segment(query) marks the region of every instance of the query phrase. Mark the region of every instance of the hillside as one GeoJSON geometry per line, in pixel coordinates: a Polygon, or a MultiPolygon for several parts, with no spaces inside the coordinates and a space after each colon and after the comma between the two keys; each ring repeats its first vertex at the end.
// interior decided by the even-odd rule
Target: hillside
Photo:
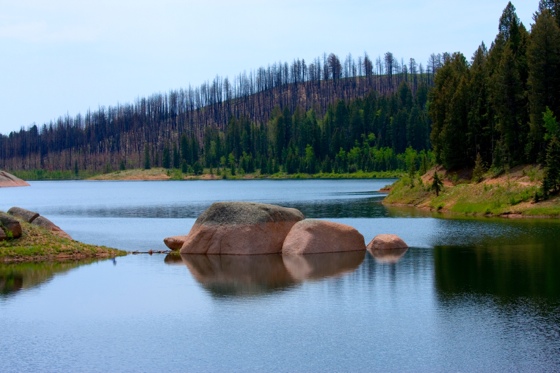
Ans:
{"type": "Polygon", "coordinates": [[[429,148],[430,123],[426,111],[427,93],[437,69],[443,62],[442,55],[434,55],[427,69],[412,59],[407,63],[397,61],[389,52],[383,58],[374,63],[367,57],[342,62],[333,54],[309,63],[297,59],[291,65],[280,63],[248,73],[244,73],[232,80],[218,77],[200,86],[139,99],[134,103],[99,109],[71,117],[62,117],[57,120],[0,136],[0,166],[13,172],[39,170],[47,172],[72,172],[78,179],[101,173],[138,168],[162,167],[197,173],[202,168],[226,167],[250,173],[257,169],[264,174],[272,174],[282,170],[287,173],[346,172],[354,170],[373,171],[393,170],[398,167],[396,156],[409,146],[419,152],[429,148]],[[359,154],[360,159],[351,164],[347,158],[358,156],[352,149],[357,146],[361,152],[363,148],[392,149],[393,154],[377,155],[379,165],[364,165],[369,155],[359,154]]]}

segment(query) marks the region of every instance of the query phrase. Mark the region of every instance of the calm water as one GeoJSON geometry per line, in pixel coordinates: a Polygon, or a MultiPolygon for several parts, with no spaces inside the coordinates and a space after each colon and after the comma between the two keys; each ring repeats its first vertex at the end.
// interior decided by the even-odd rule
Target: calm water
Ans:
{"type": "Polygon", "coordinates": [[[78,182],[34,182],[30,188],[0,188],[0,211],[16,205],[41,212],[80,241],[139,251],[164,249],[163,237],[187,233],[200,212],[217,200],[246,200],[273,203],[299,208],[307,217],[328,219],[355,226],[368,242],[378,233],[398,233],[411,247],[408,251],[375,258],[369,253],[320,255],[291,258],[276,256],[238,257],[135,255],[101,262],[0,265],[0,371],[5,372],[139,372],[209,372],[447,371],[560,371],[560,226],[558,221],[516,221],[484,219],[443,219],[412,210],[388,209],[379,204],[382,197],[377,191],[391,180],[324,181],[78,182]]]}

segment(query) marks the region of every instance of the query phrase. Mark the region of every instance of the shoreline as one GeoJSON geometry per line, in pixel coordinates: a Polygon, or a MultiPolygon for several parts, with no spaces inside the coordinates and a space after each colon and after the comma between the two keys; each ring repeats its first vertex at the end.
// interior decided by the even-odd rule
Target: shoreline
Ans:
{"type": "Polygon", "coordinates": [[[386,206],[404,206],[445,215],[513,219],[560,219],[560,199],[557,195],[543,201],[539,197],[542,181],[542,168],[532,165],[523,165],[495,175],[489,173],[479,182],[473,182],[469,173],[464,170],[457,172],[448,172],[440,167],[433,168],[423,175],[412,180],[407,176],[399,180],[389,187],[389,193],[382,203],[386,206]],[[442,189],[438,196],[432,189],[433,177],[436,171],[444,183],[442,189]],[[467,175],[460,178],[460,174],[467,175]]]}
{"type": "Polygon", "coordinates": [[[78,261],[86,259],[101,260],[115,258],[121,256],[126,256],[128,253],[122,250],[102,246],[87,244],[67,238],[58,236],[52,232],[48,230],[17,219],[20,223],[22,230],[22,236],[19,238],[14,238],[0,241],[0,264],[32,262],[59,262],[78,261]]]}

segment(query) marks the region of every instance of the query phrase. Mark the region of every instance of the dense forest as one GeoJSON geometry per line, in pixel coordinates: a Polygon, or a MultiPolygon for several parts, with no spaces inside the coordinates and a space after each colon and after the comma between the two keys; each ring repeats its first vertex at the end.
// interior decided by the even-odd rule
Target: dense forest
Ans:
{"type": "Polygon", "coordinates": [[[431,142],[437,162],[449,169],[474,167],[475,163],[498,169],[506,169],[520,164],[537,163],[548,165],[547,159],[555,152],[549,151],[551,146],[557,147],[559,132],[555,115],[560,114],[560,0],[541,0],[530,31],[521,23],[510,1],[506,7],[499,21],[499,31],[489,50],[483,43],[474,54],[470,64],[462,53],[456,53],[445,59],[443,66],[439,69],[429,96],[429,113],[432,120],[431,142]]]}
{"type": "Polygon", "coordinates": [[[26,129],[0,136],[0,167],[11,170],[54,170],[104,172],[121,169],[159,167],[181,169],[185,172],[201,173],[203,168],[227,168],[234,172],[288,173],[345,172],[401,169],[405,167],[405,151],[408,147],[408,159],[419,166],[429,147],[430,122],[427,115],[427,96],[438,69],[443,63],[445,56],[432,54],[426,67],[412,59],[406,62],[398,60],[389,52],[373,61],[366,54],[356,60],[350,55],[343,61],[333,54],[323,56],[308,64],[302,60],[276,64],[240,75],[232,81],[219,77],[200,86],[139,99],[133,104],[104,107],[73,118],[67,116],[41,126],[33,125],[26,129]]]}

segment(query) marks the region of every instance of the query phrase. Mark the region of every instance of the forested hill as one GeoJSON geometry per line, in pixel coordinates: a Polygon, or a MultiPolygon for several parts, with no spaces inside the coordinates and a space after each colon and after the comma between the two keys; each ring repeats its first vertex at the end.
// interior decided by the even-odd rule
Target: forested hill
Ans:
{"type": "Polygon", "coordinates": [[[204,167],[226,167],[250,172],[260,169],[261,173],[288,172],[346,172],[396,169],[398,156],[410,147],[418,152],[429,148],[430,126],[426,111],[427,95],[437,70],[443,63],[445,56],[432,55],[425,69],[412,58],[408,61],[398,60],[389,52],[373,61],[366,55],[355,60],[349,55],[343,62],[332,53],[307,64],[302,59],[290,63],[279,63],[240,75],[231,81],[219,77],[196,88],[189,88],[139,99],[135,103],[103,108],[73,117],[62,117],[52,122],[0,136],[0,168],[11,170],[64,170],[98,172],[122,169],[160,166],[198,172],[204,167]]]}

